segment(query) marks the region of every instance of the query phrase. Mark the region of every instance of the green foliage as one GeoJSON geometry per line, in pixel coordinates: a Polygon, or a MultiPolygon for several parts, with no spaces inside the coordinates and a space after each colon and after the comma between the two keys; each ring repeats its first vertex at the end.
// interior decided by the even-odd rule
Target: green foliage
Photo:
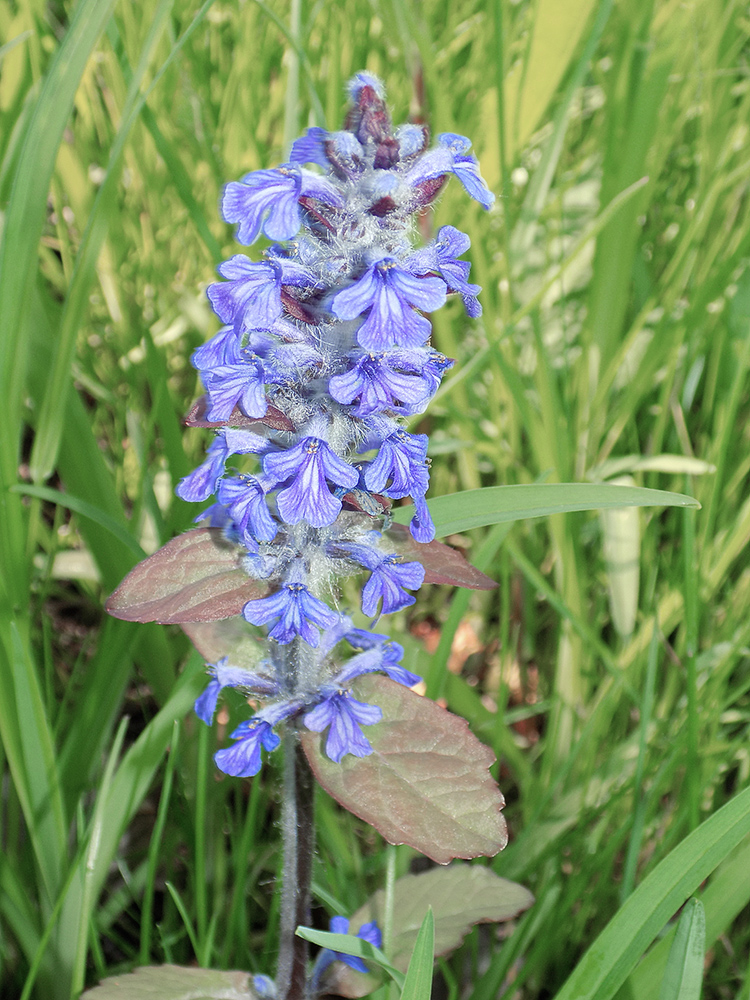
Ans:
{"type": "MultiPolygon", "coordinates": [[[[497,753],[512,842],[492,865],[498,874],[528,886],[537,901],[503,937],[477,929],[439,969],[451,999],[492,1000],[503,988],[529,1000],[563,993],[590,970],[590,947],[620,997],[658,998],[675,929],[656,940],[690,895],[700,898],[706,917],[704,999],[749,995],[749,841],[716,832],[750,781],[749,397],[750,287],[748,19],[737,0],[506,3],[502,0],[359,0],[303,2],[297,29],[284,2],[205,3],[0,0],[0,730],[4,784],[0,870],[0,994],[61,1000],[140,961],[272,972],[275,950],[276,804],[272,769],[248,783],[216,779],[210,754],[244,706],[230,694],[220,728],[209,731],[187,713],[203,681],[201,663],[177,628],[109,620],[103,602],[136,563],[190,525],[195,512],[171,492],[201,454],[201,432],[180,426],[198,389],[188,354],[216,328],[201,291],[234,244],[215,207],[224,181],[284,159],[284,142],[306,124],[338,126],[347,76],[364,66],[383,76],[398,121],[410,114],[471,137],[499,204],[488,217],[450,186],[424,230],[456,222],[472,237],[473,279],[483,284],[483,319],[470,323],[455,302],[435,316],[435,345],[456,360],[429,414],[434,497],[507,486],[537,505],[533,521],[523,499],[504,523],[447,508],[444,529],[474,565],[501,584],[495,592],[426,588],[394,634],[429,687],[497,753]],[[703,509],[632,508],[625,545],[612,543],[623,524],[575,510],[624,475],[639,489],[695,495],[703,509]],[[708,832],[717,833],[706,862],[661,881],[708,832]],[[565,484],[590,493],[579,505],[565,484]]],[[[377,834],[322,793],[315,896],[322,911],[352,914],[384,883],[407,874],[414,851],[385,848],[377,834]]],[[[199,630],[206,649],[216,623],[199,630]]]]}

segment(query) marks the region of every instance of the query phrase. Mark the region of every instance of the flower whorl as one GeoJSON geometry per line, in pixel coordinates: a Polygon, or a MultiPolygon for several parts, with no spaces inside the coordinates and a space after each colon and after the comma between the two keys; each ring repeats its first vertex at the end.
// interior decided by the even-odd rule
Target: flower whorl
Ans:
{"type": "Polygon", "coordinates": [[[289,162],[275,169],[257,171],[225,186],[221,203],[224,220],[236,225],[238,242],[248,245],[262,235],[274,241],[258,263],[239,253],[218,267],[223,280],[208,287],[210,304],[225,326],[192,356],[206,391],[205,419],[218,429],[205,461],[176,488],[185,501],[217,500],[202,516],[247,550],[246,573],[269,582],[269,595],[246,603],[242,616],[252,624],[269,626],[268,658],[260,675],[218,662],[196,710],[210,724],[220,688],[233,686],[271,701],[232,734],[238,743],[216,755],[218,767],[235,776],[258,773],[262,746],[271,751],[278,743],[272,728],[285,719],[299,718],[308,729],[328,732],[326,752],[336,762],[347,753],[364,756],[372,750],[360,727],[379,721],[381,709],[355,701],[345,686],[362,673],[382,671],[401,683],[415,684],[418,677],[397,664],[403,650],[385,636],[355,628],[348,617],[331,608],[331,579],[369,570],[361,603],[366,614],[388,613],[412,604],[425,572],[419,561],[402,562],[380,529],[391,500],[411,496],[417,509],[410,530],[416,542],[431,542],[435,532],[425,500],[429,482],[426,435],[407,433],[399,418],[423,412],[452,362],[430,346],[431,324],[423,313],[440,308],[449,293],[461,294],[470,317],[479,315],[478,286],[468,283],[469,264],[457,258],[469,248],[468,236],[446,225],[430,245],[415,251],[410,240],[412,216],[434,199],[450,173],[487,209],[493,200],[464,137],[442,133],[435,148],[427,149],[427,129],[409,124],[392,129],[379,80],[360,72],[349,85],[353,104],[343,131],[330,133],[314,127],[293,144],[289,162]],[[235,455],[256,455],[257,469],[251,475],[226,468],[235,455]],[[330,658],[335,646],[344,641],[356,651],[341,667],[330,658]]]}

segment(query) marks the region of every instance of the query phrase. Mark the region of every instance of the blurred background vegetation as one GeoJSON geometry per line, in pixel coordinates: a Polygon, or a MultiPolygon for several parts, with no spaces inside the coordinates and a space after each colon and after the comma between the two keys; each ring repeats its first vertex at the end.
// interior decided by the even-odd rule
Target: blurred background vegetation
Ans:
{"type": "MultiPolygon", "coordinates": [[[[189,353],[218,327],[203,293],[219,261],[237,250],[216,208],[223,182],[283,160],[290,142],[306,125],[340,126],[348,77],[364,67],[384,79],[396,122],[415,120],[469,136],[498,202],[488,216],[452,185],[421,225],[425,239],[446,222],[471,234],[472,277],[483,285],[483,319],[469,322],[456,301],[435,316],[434,346],[457,360],[428,414],[411,425],[431,435],[433,496],[491,484],[612,480],[691,493],[703,510],[579,514],[506,525],[449,539],[501,584],[491,595],[424,589],[409,614],[388,623],[429,688],[496,750],[512,840],[494,870],[529,886],[538,901],[511,932],[477,929],[442,970],[440,988],[449,999],[552,998],[587,947],[645,875],[704,818],[749,784],[750,772],[750,470],[748,376],[750,365],[750,8],[737,0],[207,0],[77,0],[0,0],[0,441],[2,836],[0,859],[0,995],[65,1000],[107,974],[162,960],[272,972],[275,952],[277,843],[274,763],[250,783],[218,778],[210,758],[239,701],[210,732],[189,715],[204,669],[180,630],[108,620],[102,602],[135,562],[190,524],[196,510],[173,496],[174,483],[199,461],[207,437],[180,424],[198,388],[189,353]]],[[[745,840],[704,890],[708,929],[705,998],[750,997],[750,843],[745,840]]],[[[320,794],[316,918],[351,913],[383,881],[387,850],[375,833],[320,794]]],[[[664,949],[634,972],[620,996],[657,997],[664,949]]],[[[414,851],[395,849],[397,872],[409,871],[414,851]]]]}

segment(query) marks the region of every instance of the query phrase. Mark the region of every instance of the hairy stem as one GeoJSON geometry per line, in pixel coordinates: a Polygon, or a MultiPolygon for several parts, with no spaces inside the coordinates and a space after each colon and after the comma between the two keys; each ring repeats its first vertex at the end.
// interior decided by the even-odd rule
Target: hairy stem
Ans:
{"type": "Polygon", "coordinates": [[[292,727],[287,727],[284,737],[284,776],[282,809],[283,871],[281,906],[280,944],[277,978],[278,1000],[307,1000],[308,943],[295,935],[296,926],[310,923],[310,891],[314,845],[314,780],[296,732],[292,727]]]}

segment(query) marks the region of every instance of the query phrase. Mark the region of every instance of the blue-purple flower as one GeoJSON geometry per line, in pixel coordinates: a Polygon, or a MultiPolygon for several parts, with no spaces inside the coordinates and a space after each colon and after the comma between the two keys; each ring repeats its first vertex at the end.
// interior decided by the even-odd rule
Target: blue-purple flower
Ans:
{"type": "Polygon", "coordinates": [[[446,296],[446,283],[437,277],[418,277],[411,274],[392,257],[385,256],[372,264],[356,282],[335,295],[331,304],[332,313],[341,320],[354,320],[369,310],[368,315],[356,334],[358,342],[366,351],[383,351],[393,346],[414,347],[423,345],[431,334],[430,322],[415,309],[430,311],[440,308],[444,304],[446,296]]]}
{"type": "Polygon", "coordinates": [[[281,644],[291,643],[298,635],[311,646],[316,647],[319,641],[318,629],[328,628],[335,624],[338,615],[322,601],[313,595],[303,583],[289,583],[284,585],[268,597],[250,601],[243,607],[242,613],[245,620],[254,625],[262,625],[274,622],[269,631],[269,636],[281,644]]]}
{"type": "Polygon", "coordinates": [[[258,418],[264,416],[267,411],[268,405],[264,385],[280,381],[280,376],[269,364],[255,354],[243,349],[233,363],[219,365],[201,373],[203,382],[209,396],[210,406],[206,416],[209,421],[219,422],[228,420],[236,405],[247,417],[258,418]]]}
{"type": "Polygon", "coordinates": [[[237,741],[233,746],[219,750],[214,754],[214,759],[219,769],[225,773],[237,777],[248,777],[256,775],[262,766],[261,747],[272,753],[280,744],[280,739],[273,729],[280,722],[298,713],[301,707],[299,701],[289,700],[272,705],[256,713],[251,719],[243,721],[231,734],[231,738],[237,741]]]}
{"type": "Polygon", "coordinates": [[[470,248],[470,240],[468,236],[452,226],[442,226],[435,241],[418,251],[408,259],[408,267],[414,274],[421,275],[436,272],[445,282],[449,291],[461,294],[468,315],[474,318],[481,316],[482,310],[477,297],[482,287],[468,282],[470,262],[456,259],[470,248]]]}
{"type": "Polygon", "coordinates": [[[189,424],[221,425],[202,464],[178,484],[177,494],[189,501],[217,500],[200,516],[238,548],[237,564],[250,578],[267,580],[270,594],[245,603],[241,614],[249,624],[266,627],[270,643],[256,673],[219,659],[195,710],[209,724],[222,688],[234,687],[267,701],[264,707],[232,733],[233,745],[216,753],[217,765],[229,775],[257,774],[263,753],[278,746],[277,725],[300,717],[309,730],[323,733],[327,756],[338,763],[347,755],[368,756],[373,748],[362,729],[382,719],[381,708],[355,700],[350,689],[357,677],[379,671],[395,682],[413,687],[420,677],[402,665],[404,649],[386,636],[358,628],[318,595],[333,594],[337,577],[368,570],[361,594],[361,608],[367,616],[391,613],[412,605],[426,572],[419,558],[407,562],[388,550],[387,537],[373,528],[387,524],[388,501],[411,497],[416,508],[409,528],[416,542],[427,543],[436,535],[425,497],[430,483],[426,435],[408,433],[401,422],[425,409],[453,362],[429,344],[431,325],[426,315],[443,305],[449,292],[461,295],[470,316],[479,316],[478,286],[469,282],[468,237],[453,226],[443,226],[427,247],[413,249],[410,215],[432,201],[450,175],[486,208],[494,201],[464,137],[445,132],[429,150],[427,128],[412,123],[393,128],[378,79],[361,72],[348,85],[353,104],[342,131],[309,128],[292,146],[289,162],[276,168],[256,171],[226,185],[222,198],[223,219],[237,226],[238,241],[249,245],[262,235],[273,241],[259,262],[237,253],[218,267],[221,280],[210,285],[206,294],[223,327],[192,355],[208,399],[190,413],[189,424]],[[237,470],[231,466],[232,455],[247,456],[237,470]]]}
{"type": "Polygon", "coordinates": [[[302,224],[299,201],[302,197],[312,198],[332,206],[341,207],[343,200],[341,195],[333,185],[323,177],[301,168],[293,162],[271,170],[262,170],[249,173],[239,182],[231,182],[224,187],[221,206],[225,221],[238,224],[237,238],[240,243],[248,245],[254,242],[260,232],[271,240],[289,240],[297,234],[302,224]]]}
{"type": "Polygon", "coordinates": [[[361,731],[360,726],[374,724],[382,720],[382,710],[378,707],[355,700],[349,691],[342,689],[332,689],[317,706],[303,716],[304,725],[312,731],[321,732],[328,728],[325,750],[328,757],[337,763],[348,753],[358,757],[367,756],[373,752],[371,744],[361,731]]]}
{"type": "Polygon", "coordinates": [[[320,528],[333,523],[341,509],[341,502],[328,487],[327,481],[333,482],[335,486],[354,487],[358,481],[358,473],[335,453],[326,442],[317,437],[307,437],[287,451],[271,453],[264,458],[264,471],[269,480],[276,484],[292,482],[279,492],[277,499],[279,513],[283,520],[291,524],[304,520],[312,526],[320,528]]]}
{"type": "Polygon", "coordinates": [[[185,500],[194,502],[205,500],[215,492],[218,483],[223,474],[226,461],[233,454],[262,454],[269,446],[266,439],[250,431],[230,428],[217,431],[213,443],[209,446],[207,459],[189,475],[181,480],[176,489],[176,494],[185,500]]]}
{"type": "Polygon", "coordinates": [[[471,155],[467,155],[472,142],[465,137],[452,133],[442,133],[437,136],[439,146],[423,154],[406,175],[405,182],[415,188],[426,181],[451,173],[455,175],[469,195],[480,203],[486,210],[494,204],[495,197],[480,174],[478,161],[471,155]]]}
{"type": "Polygon", "coordinates": [[[249,474],[236,477],[225,478],[220,482],[217,495],[219,502],[227,508],[237,530],[242,534],[249,532],[257,541],[272,541],[276,535],[278,526],[271,516],[266,501],[266,491],[262,482],[249,474]]]}
{"type": "Polygon", "coordinates": [[[428,439],[426,435],[411,435],[400,427],[381,442],[377,456],[368,466],[365,472],[365,483],[369,490],[397,499],[408,496],[425,495],[429,483],[429,472],[427,462],[427,453],[428,439]]]}
{"type": "Polygon", "coordinates": [[[379,353],[352,352],[349,357],[355,362],[347,372],[332,377],[329,382],[329,390],[333,398],[347,405],[358,399],[359,403],[353,413],[361,417],[389,410],[393,412],[407,414],[417,412],[430,397],[431,383],[423,377],[419,370],[420,366],[414,364],[406,351],[390,351],[379,353]]]}
{"type": "MultiPolygon", "coordinates": [[[[372,921],[361,925],[355,936],[379,949],[382,945],[382,935],[376,921],[372,921]]],[[[340,952],[330,951],[333,960],[339,960],[356,971],[364,973],[368,971],[364,962],[359,957],[340,952]]],[[[342,916],[333,916],[329,923],[329,931],[338,934],[349,934],[350,921],[342,916]]]]}
{"type": "Polygon", "coordinates": [[[242,668],[230,665],[227,657],[223,657],[214,665],[209,665],[209,672],[212,676],[210,683],[196,701],[194,708],[196,715],[207,725],[211,725],[215,711],[218,697],[224,687],[236,687],[265,697],[279,693],[278,683],[270,677],[242,668]]]}
{"type": "Polygon", "coordinates": [[[370,576],[362,591],[362,611],[369,617],[376,615],[378,605],[382,599],[382,614],[389,614],[416,603],[414,596],[407,593],[405,588],[416,590],[422,585],[425,574],[424,567],[418,562],[402,562],[399,556],[382,553],[371,545],[361,543],[345,542],[337,546],[338,550],[344,553],[370,571],[370,576]]]}

